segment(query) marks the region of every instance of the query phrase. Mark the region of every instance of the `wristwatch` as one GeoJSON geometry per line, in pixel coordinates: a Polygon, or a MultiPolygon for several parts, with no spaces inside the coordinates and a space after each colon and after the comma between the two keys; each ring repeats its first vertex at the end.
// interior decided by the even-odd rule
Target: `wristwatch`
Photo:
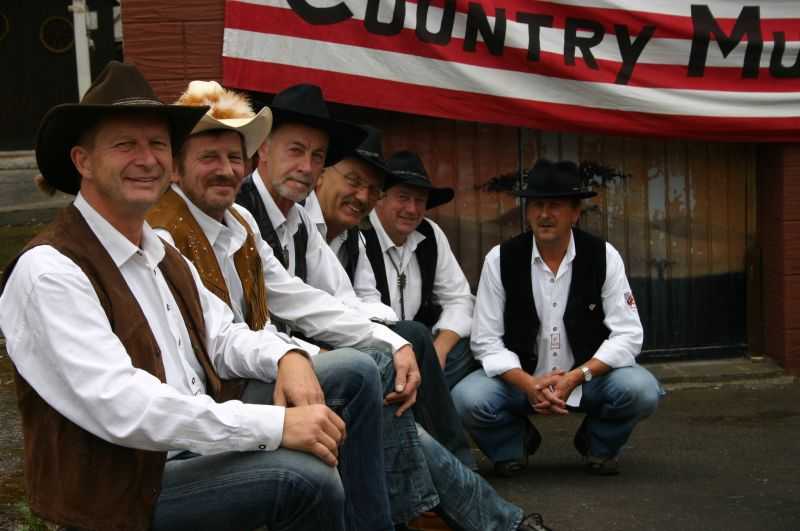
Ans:
{"type": "Polygon", "coordinates": [[[587,367],[583,365],[580,369],[583,374],[584,380],[584,382],[588,382],[587,383],[591,381],[593,377],[591,370],[587,367]]]}

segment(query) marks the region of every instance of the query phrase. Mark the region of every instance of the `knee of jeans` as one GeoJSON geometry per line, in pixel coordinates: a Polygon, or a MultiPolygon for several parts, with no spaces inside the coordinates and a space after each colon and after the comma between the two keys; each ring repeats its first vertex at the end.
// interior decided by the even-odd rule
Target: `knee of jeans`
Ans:
{"type": "Polygon", "coordinates": [[[654,377],[648,372],[629,379],[626,383],[620,402],[629,405],[634,415],[641,418],[649,416],[656,410],[660,396],[658,384],[654,377]]]}
{"type": "Polygon", "coordinates": [[[418,356],[422,355],[426,349],[425,346],[428,342],[432,343],[432,336],[430,330],[424,325],[418,322],[406,320],[407,321],[399,321],[395,326],[395,332],[411,343],[418,356]]]}
{"type": "Polygon", "coordinates": [[[336,351],[339,365],[345,370],[350,378],[360,384],[360,386],[374,387],[380,390],[380,375],[377,363],[372,357],[358,350],[351,348],[343,348],[336,351]]]}
{"type": "Polygon", "coordinates": [[[497,417],[497,406],[488,398],[477,393],[471,392],[464,386],[456,386],[451,392],[455,407],[465,426],[473,426],[493,422],[497,417]]]}
{"type": "Polygon", "coordinates": [[[326,465],[314,457],[319,466],[310,467],[303,471],[303,477],[306,487],[309,487],[310,492],[302,492],[307,498],[306,502],[310,504],[316,502],[332,512],[328,514],[339,512],[334,509],[337,508],[340,512],[345,504],[346,497],[344,487],[337,469],[326,465]]]}

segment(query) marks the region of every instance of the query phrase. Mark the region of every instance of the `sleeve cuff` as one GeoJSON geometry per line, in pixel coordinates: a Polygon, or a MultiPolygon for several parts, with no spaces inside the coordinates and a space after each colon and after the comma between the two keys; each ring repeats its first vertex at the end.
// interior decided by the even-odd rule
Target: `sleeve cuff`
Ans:
{"type": "Polygon", "coordinates": [[[285,415],[285,408],[280,406],[241,403],[241,424],[244,433],[236,446],[237,451],[274,451],[281,445],[285,415]]]}

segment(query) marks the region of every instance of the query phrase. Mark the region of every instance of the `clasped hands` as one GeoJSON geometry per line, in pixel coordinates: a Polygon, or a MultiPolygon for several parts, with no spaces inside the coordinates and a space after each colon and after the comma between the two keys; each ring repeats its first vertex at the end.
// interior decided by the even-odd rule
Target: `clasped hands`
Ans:
{"type": "Polygon", "coordinates": [[[526,389],[528,400],[536,413],[544,415],[565,415],[569,413],[566,401],[573,389],[579,385],[580,381],[573,372],[554,371],[539,377],[533,377],[526,389]]]}

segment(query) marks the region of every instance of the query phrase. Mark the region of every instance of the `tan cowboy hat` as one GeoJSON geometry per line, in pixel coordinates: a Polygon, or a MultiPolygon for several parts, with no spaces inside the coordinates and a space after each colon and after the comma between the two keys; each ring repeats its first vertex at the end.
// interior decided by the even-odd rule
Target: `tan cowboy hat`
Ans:
{"type": "Polygon", "coordinates": [[[200,120],[191,132],[192,135],[213,130],[232,130],[241,134],[244,139],[246,154],[248,158],[253,156],[269,134],[273,123],[272,111],[265,107],[257,114],[253,111],[248,98],[243,94],[225,89],[215,81],[192,81],[186,90],[176,102],[176,105],[193,106],[210,106],[209,110],[200,120]]]}
{"type": "Polygon", "coordinates": [[[179,147],[200,118],[206,111],[207,107],[192,107],[165,105],[157,99],[151,87],[135,66],[112,60],[100,73],[79,103],[58,105],[49,110],[42,120],[37,134],[36,149],[37,163],[42,176],[48,185],[69,194],[75,195],[80,189],[81,176],[71,160],[70,150],[78,143],[80,136],[102,118],[119,114],[148,112],[162,116],[169,122],[173,149],[179,147]]]}

